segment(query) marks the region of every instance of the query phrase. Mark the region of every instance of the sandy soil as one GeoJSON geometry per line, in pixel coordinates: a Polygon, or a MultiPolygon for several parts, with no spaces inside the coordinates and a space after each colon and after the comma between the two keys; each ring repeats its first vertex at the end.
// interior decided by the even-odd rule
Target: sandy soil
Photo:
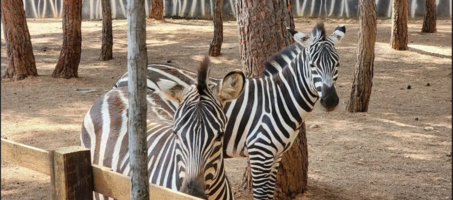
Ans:
{"type": "MultiPolygon", "coordinates": [[[[451,20],[438,22],[438,32],[433,34],[420,33],[422,21],[409,21],[409,51],[394,51],[389,47],[390,35],[390,20],[379,21],[372,95],[368,113],[351,114],[344,110],[350,93],[356,57],[358,22],[354,20],[327,20],[326,25],[329,34],[339,23],[347,24],[346,38],[336,46],[342,61],[338,83],[338,92],[341,99],[340,104],[334,112],[327,113],[318,107],[307,120],[307,128],[316,123],[319,128],[308,128],[307,133],[309,148],[309,184],[307,193],[296,198],[303,199],[331,200],[336,199],[451,199],[451,144],[452,83],[451,78],[451,20]],[[434,127],[430,132],[424,127],[434,127]]],[[[83,37],[82,56],[77,79],[54,79],[50,77],[58,58],[62,42],[61,20],[51,19],[29,19],[28,24],[32,40],[39,76],[16,82],[1,80],[1,137],[44,149],[52,149],[65,146],[79,145],[79,133],[83,117],[96,98],[111,88],[116,80],[126,71],[127,41],[125,20],[113,21],[114,37],[114,59],[109,61],[99,61],[101,30],[101,21],[84,21],[82,25],[83,37]],[[92,92],[80,92],[76,88],[91,88],[92,92]]],[[[165,63],[169,61],[175,65],[194,70],[201,56],[207,53],[214,29],[211,21],[171,20],[163,22],[148,21],[147,27],[148,62],[165,63]]],[[[51,199],[49,177],[2,161],[1,166],[1,199],[51,199]]],[[[232,69],[241,67],[238,57],[237,22],[225,22],[222,56],[212,59],[214,76],[220,77],[232,69]]],[[[238,190],[246,160],[241,158],[227,160],[227,173],[235,188],[237,199],[251,199],[250,192],[238,190]]],[[[315,24],[316,20],[296,19],[296,29],[307,33],[315,24]]],[[[3,72],[7,64],[3,33],[1,36],[1,66],[3,72]]]]}

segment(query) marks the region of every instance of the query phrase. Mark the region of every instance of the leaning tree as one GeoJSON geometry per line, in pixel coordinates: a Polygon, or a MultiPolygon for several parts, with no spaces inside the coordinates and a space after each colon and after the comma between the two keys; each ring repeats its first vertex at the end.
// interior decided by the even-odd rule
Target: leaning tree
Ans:
{"type": "Polygon", "coordinates": [[[375,0],[359,0],[359,27],[357,47],[357,60],[355,66],[355,74],[350,97],[349,101],[347,104],[346,109],[350,112],[365,112],[368,110],[368,106],[371,94],[375,52],[375,44],[377,32],[377,26],[376,7],[375,0]]]}
{"type": "Polygon", "coordinates": [[[392,48],[398,50],[407,50],[408,48],[408,25],[407,27],[408,19],[408,0],[393,0],[392,24],[391,33],[391,39],[390,43],[392,48]]]}
{"type": "Polygon", "coordinates": [[[425,14],[424,16],[422,30],[420,31],[427,33],[432,33],[436,32],[436,0],[426,0],[425,9],[425,14]]]}
{"type": "Polygon", "coordinates": [[[223,0],[214,0],[213,5],[213,11],[212,15],[214,26],[214,34],[213,39],[210,45],[209,54],[211,56],[219,56],[221,51],[221,48],[223,40],[223,23],[222,14],[223,4],[223,0]]]}
{"type": "Polygon", "coordinates": [[[102,29],[102,42],[100,60],[104,60],[103,61],[112,59],[113,58],[112,51],[113,44],[112,23],[112,16],[111,9],[110,0],[101,0],[102,8],[102,12],[103,16],[102,20],[103,24],[102,29]]]}
{"type": "Polygon", "coordinates": [[[78,67],[80,62],[81,54],[82,35],[81,32],[82,6],[82,0],[64,0],[63,3],[63,43],[59,58],[56,66],[51,76],[55,78],[68,78],[78,77],[78,67]]]}
{"type": "Polygon", "coordinates": [[[21,80],[29,76],[38,76],[32,45],[25,15],[24,6],[23,1],[15,0],[1,0],[1,20],[6,43],[6,48],[8,64],[7,69],[3,77],[7,78],[11,78],[14,80],[21,80]]]}
{"type": "MultiPolygon", "coordinates": [[[[237,0],[237,15],[240,50],[240,56],[243,63],[243,70],[248,77],[260,77],[265,63],[267,59],[286,47],[292,44],[292,37],[287,30],[287,27],[294,28],[294,24],[291,10],[292,6],[290,0],[283,1],[275,0],[263,2],[257,2],[252,4],[245,0],[237,0]]],[[[308,158],[305,130],[305,123],[303,123],[299,131],[299,133],[292,146],[288,151],[284,153],[282,158],[277,176],[275,198],[282,199],[290,198],[296,194],[301,193],[305,191],[307,182],[308,158]]],[[[244,182],[246,187],[251,187],[251,179],[249,166],[245,173],[244,182]]]]}

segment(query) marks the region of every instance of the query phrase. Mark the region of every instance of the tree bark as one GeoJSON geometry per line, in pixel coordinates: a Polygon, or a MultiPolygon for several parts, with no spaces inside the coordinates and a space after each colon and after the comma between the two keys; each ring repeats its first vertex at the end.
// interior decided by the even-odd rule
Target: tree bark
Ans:
{"type": "Polygon", "coordinates": [[[351,92],[350,100],[347,104],[346,109],[350,112],[365,112],[368,110],[368,106],[371,94],[374,65],[374,53],[377,30],[376,5],[374,0],[359,0],[359,7],[360,13],[359,20],[359,24],[357,56],[357,61],[355,67],[355,74],[351,92]]]}
{"type": "Polygon", "coordinates": [[[408,48],[408,28],[407,24],[408,18],[408,0],[393,0],[392,24],[391,35],[391,39],[390,43],[392,48],[398,50],[407,50],[408,48]]]}
{"type": "Polygon", "coordinates": [[[425,9],[425,13],[423,23],[422,32],[428,33],[432,33],[436,32],[436,0],[426,0],[425,9]]]}
{"type": "Polygon", "coordinates": [[[78,67],[80,62],[81,54],[81,49],[82,37],[81,30],[82,8],[82,0],[63,0],[63,43],[62,48],[58,62],[51,76],[55,78],[64,78],[68,79],[73,77],[78,78],[78,67]]]}
{"type": "Polygon", "coordinates": [[[151,0],[151,4],[150,6],[148,18],[150,19],[163,20],[163,0],[151,0]]]}
{"type": "Polygon", "coordinates": [[[128,73],[130,77],[128,81],[129,97],[129,119],[128,124],[130,165],[131,173],[131,200],[149,200],[149,188],[147,162],[146,121],[147,105],[146,96],[146,80],[147,64],[146,31],[146,17],[144,5],[144,0],[129,0],[127,6],[127,15],[128,27],[127,31],[128,39],[128,73]]]}
{"type": "Polygon", "coordinates": [[[214,13],[212,14],[214,25],[214,36],[210,46],[209,53],[210,56],[219,56],[221,52],[221,48],[223,40],[223,23],[222,14],[223,4],[223,0],[215,0],[214,3],[213,7],[213,11],[214,13]]]}
{"type": "Polygon", "coordinates": [[[273,0],[269,1],[254,1],[253,3],[247,0],[237,0],[237,12],[238,30],[240,49],[240,55],[243,65],[243,70],[246,76],[251,77],[257,77],[261,76],[264,64],[267,59],[283,48],[289,46],[292,40],[290,35],[286,28],[290,25],[287,23],[288,11],[286,1],[273,0]]]}
{"type": "MultiPolygon", "coordinates": [[[[254,2],[253,4],[245,0],[237,0],[239,42],[240,44],[240,55],[243,62],[243,70],[248,77],[260,77],[265,63],[269,58],[282,49],[292,44],[292,38],[286,29],[286,27],[294,28],[294,23],[292,15],[292,7],[291,0],[280,1],[276,0],[264,2],[254,2]]],[[[287,199],[305,191],[307,186],[308,156],[307,144],[305,132],[305,123],[303,123],[299,131],[299,133],[292,146],[287,153],[284,153],[278,171],[277,177],[275,198],[282,199],[287,199]]],[[[244,173],[243,185],[242,189],[250,188],[252,185],[250,168],[249,165],[244,173]]]]}
{"type": "Polygon", "coordinates": [[[2,0],[1,3],[2,16],[1,21],[3,25],[6,44],[8,65],[5,73],[2,77],[6,78],[12,78],[14,81],[21,80],[29,76],[38,76],[32,45],[25,15],[23,1],[13,0],[2,0]]]}
{"type": "Polygon", "coordinates": [[[289,199],[293,199],[297,195],[305,192],[307,188],[308,178],[308,148],[306,136],[306,132],[305,121],[300,128],[299,133],[294,142],[292,146],[288,151],[284,153],[278,170],[277,176],[276,187],[274,195],[274,199],[280,199],[278,200],[289,199]]]}
{"type": "Polygon", "coordinates": [[[113,58],[112,53],[113,40],[112,29],[112,18],[110,0],[103,0],[101,1],[102,5],[102,9],[103,17],[102,22],[103,20],[102,35],[102,43],[100,59],[101,60],[106,61],[104,60],[109,60],[113,58]]]}

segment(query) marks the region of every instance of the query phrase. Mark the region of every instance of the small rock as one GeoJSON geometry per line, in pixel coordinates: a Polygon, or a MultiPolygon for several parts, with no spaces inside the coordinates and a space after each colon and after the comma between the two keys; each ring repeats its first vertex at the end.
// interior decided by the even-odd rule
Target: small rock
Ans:
{"type": "Polygon", "coordinates": [[[445,156],[449,157],[452,157],[452,152],[451,151],[445,156]]]}
{"type": "Polygon", "coordinates": [[[167,60],[167,63],[171,63],[171,60],[167,60]]]}
{"type": "Polygon", "coordinates": [[[434,130],[434,128],[430,126],[428,126],[423,129],[426,131],[430,131],[434,130]]]}
{"type": "Polygon", "coordinates": [[[411,85],[409,85],[408,84],[407,89],[411,89],[411,85]]]}
{"type": "Polygon", "coordinates": [[[430,83],[427,83],[426,86],[430,86],[430,83]]]}
{"type": "Polygon", "coordinates": [[[312,125],[311,124],[309,128],[311,129],[315,128],[319,128],[319,125],[315,124],[312,125]]]}
{"type": "Polygon", "coordinates": [[[417,117],[414,118],[416,119],[414,120],[419,121],[419,118],[417,117]]]}

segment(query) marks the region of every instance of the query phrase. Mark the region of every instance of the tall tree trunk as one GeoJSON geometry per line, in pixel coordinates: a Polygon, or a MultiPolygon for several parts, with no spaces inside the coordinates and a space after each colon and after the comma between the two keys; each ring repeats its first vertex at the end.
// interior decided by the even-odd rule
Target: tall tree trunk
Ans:
{"type": "Polygon", "coordinates": [[[213,7],[213,11],[214,13],[212,14],[214,25],[214,36],[210,46],[209,53],[210,56],[219,56],[221,52],[221,48],[223,40],[223,23],[222,14],[223,4],[223,0],[215,0],[214,3],[213,7]]]}
{"type": "Polygon", "coordinates": [[[63,43],[62,48],[58,62],[52,74],[52,77],[57,78],[66,78],[68,79],[73,77],[78,78],[78,67],[80,62],[82,37],[81,30],[82,8],[82,0],[63,0],[63,43]]]}
{"type": "Polygon", "coordinates": [[[407,24],[408,20],[408,0],[393,0],[392,24],[391,35],[391,39],[390,43],[392,48],[398,50],[407,50],[408,48],[408,28],[407,24]]]}
{"type": "Polygon", "coordinates": [[[113,58],[112,53],[113,40],[112,29],[112,18],[110,0],[103,0],[101,1],[102,5],[102,11],[103,17],[102,22],[103,20],[102,35],[102,43],[100,59],[101,60],[106,61],[104,60],[109,60],[113,58]]]}
{"type": "Polygon", "coordinates": [[[308,177],[308,147],[307,143],[305,121],[300,128],[299,133],[294,142],[292,146],[288,151],[283,154],[281,162],[278,171],[277,176],[276,187],[274,195],[274,199],[284,200],[285,199],[293,199],[298,194],[304,193],[307,189],[308,177]]]}
{"type": "Polygon", "coordinates": [[[423,23],[422,32],[428,33],[432,33],[436,32],[436,0],[426,0],[425,9],[425,13],[423,23]]]}
{"type": "Polygon", "coordinates": [[[243,63],[243,69],[246,76],[251,77],[257,77],[261,76],[262,69],[266,60],[273,55],[291,44],[291,36],[285,27],[289,26],[286,21],[288,15],[287,3],[284,1],[275,0],[265,1],[254,1],[253,3],[247,0],[237,0],[237,15],[240,49],[240,56],[243,63]]]}
{"type": "Polygon", "coordinates": [[[163,0],[151,0],[148,18],[150,19],[163,20],[164,13],[163,12],[163,0]]]}
{"type": "Polygon", "coordinates": [[[146,76],[147,66],[146,29],[146,15],[144,5],[144,0],[129,0],[127,6],[127,15],[128,27],[127,31],[128,41],[128,55],[127,53],[129,81],[128,79],[129,101],[129,119],[128,123],[130,164],[131,174],[131,200],[149,200],[149,188],[147,162],[146,123],[147,104],[146,97],[146,76]]]}
{"type": "MultiPolygon", "coordinates": [[[[291,0],[280,1],[276,0],[264,2],[255,2],[252,4],[245,0],[237,0],[239,40],[240,46],[240,55],[243,62],[243,70],[248,77],[260,77],[265,63],[273,55],[292,43],[292,38],[286,29],[286,27],[294,28],[294,23],[292,15],[292,7],[291,0]]],[[[303,123],[299,131],[299,134],[289,151],[283,154],[277,177],[275,198],[282,199],[289,198],[305,191],[307,183],[308,159],[307,143],[305,132],[305,124],[303,123]]],[[[243,188],[250,188],[251,184],[251,174],[249,166],[244,173],[244,181],[243,188]]]]}
{"type": "Polygon", "coordinates": [[[6,44],[8,65],[5,73],[3,77],[8,78],[12,78],[14,81],[23,79],[29,76],[38,76],[37,70],[28,28],[25,15],[23,1],[15,0],[2,0],[1,3],[2,16],[1,20],[3,25],[6,44]]]}
{"type": "Polygon", "coordinates": [[[360,13],[359,20],[359,24],[357,56],[357,61],[355,67],[355,74],[350,99],[346,107],[349,112],[365,112],[368,110],[368,106],[371,94],[374,63],[374,53],[377,30],[376,5],[374,0],[359,0],[359,7],[360,13]]]}

